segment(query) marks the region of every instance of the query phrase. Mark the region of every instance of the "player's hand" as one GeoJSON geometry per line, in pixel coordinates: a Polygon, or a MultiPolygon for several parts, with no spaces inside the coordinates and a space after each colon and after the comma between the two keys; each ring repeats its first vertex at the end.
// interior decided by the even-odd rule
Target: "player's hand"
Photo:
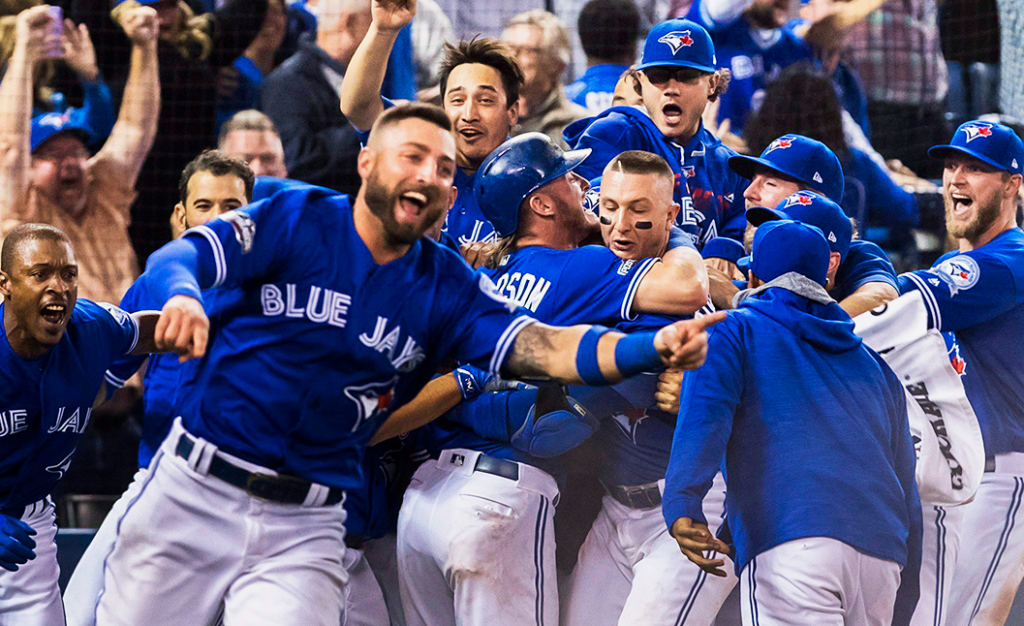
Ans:
{"type": "Polygon", "coordinates": [[[411,22],[416,13],[416,0],[373,0],[371,8],[372,22],[379,31],[391,32],[400,30],[411,22]]]}
{"type": "Polygon", "coordinates": [[[156,10],[150,7],[138,7],[127,12],[122,20],[121,25],[126,35],[134,45],[144,45],[156,42],[159,32],[159,23],[156,10]]]}
{"type": "Polygon", "coordinates": [[[169,299],[163,308],[155,329],[154,338],[157,349],[164,351],[171,351],[177,353],[181,362],[194,358],[202,357],[206,351],[209,328],[209,322],[202,305],[198,300],[189,296],[177,295],[169,299]]]}
{"type": "Polygon", "coordinates": [[[683,376],[683,372],[676,369],[670,369],[661,373],[658,378],[655,395],[656,404],[658,409],[664,412],[674,415],[678,414],[680,407],[680,395],[683,376]]]}
{"type": "Polygon", "coordinates": [[[0,514],[0,567],[11,572],[17,571],[19,567],[36,557],[34,550],[36,544],[31,536],[36,534],[36,531],[23,521],[19,519],[0,514]]]}
{"type": "Polygon", "coordinates": [[[485,252],[489,248],[490,244],[480,241],[463,244],[460,248],[460,252],[469,265],[475,269],[477,269],[483,265],[486,258],[485,252]]]}
{"type": "Polygon", "coordinates": [[[723,555],[729,555],[730,549],[726,544],[712,535],[706,524],[695,522],[689,518],[681,517],[674,522],[670,531],[679,546],[682,553],[692,562],[709,574],[721,577],[727,577],[724,568],[724,559],[704,557],[706,552],[717,552],[723,555]]]}
{"type": "Polygon", "coordinates": [[[680,321],[662,328],[655,336],[655,347],[660,354],[666,366],[683,370],[694,370],[703,365],[707,352],[707,329],[725,319],[725,312],[719,312],[696,319],[680,321]]]}
{"type": "Polygon", "coordinates": [[[62,39],[55,33],[53,16],[50,12],[50,7],[46,5],[41,5],[23,11],[17,15],[15,31],[15,48],[25,54],[27,59],[32,62],[53,56],[53,51],[62,49],[62,39]]]}
{"type": "Polygon", "coordinates": [[[715,270],[720,272],[727,276],[729,280],[745,280],[745,277],[739,269],[737,265],[726,259],[722,258],[706,258],[704,261],[706,268],[715,270]]]}

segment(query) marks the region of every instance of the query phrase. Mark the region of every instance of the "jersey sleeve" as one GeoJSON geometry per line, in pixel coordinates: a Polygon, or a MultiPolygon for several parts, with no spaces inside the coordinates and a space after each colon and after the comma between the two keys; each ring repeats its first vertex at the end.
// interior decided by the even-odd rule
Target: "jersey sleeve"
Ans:
{"type": "MultiPolygon", "coordinates": [[[[110,387],[120,388],[142,367],[148,355],[125,354],[120,356],[110,365],[105,374],[105,379],[110,387]]],[[[160,307],[153,302],[143,284],[137,282],[131,286],[122,299],[120,307],[124,312],[131,313],[148,310],[159,310],[160,307]]]]}
{"type": "Polygon", "coordinates": [[[611,324],[621,320],[630,321],[637,317],[632,311],[634,298],[645,275],[660,260],[651,258],[640,260],[623,260],[606,248],[599,246],[586,246],[573,251],[573,257],[565,266],[554,287],[555,303],[554,308],[567,324],[606,320],[611,324]]]}
{"type": "Polygon", "coordinates": [[[119,307],[106,303],[97,303],[95,304],[105,311],[106,315],[99,315],[98,318],[103,320],[106,333],[106,338],[114,348],[111,354],[118,356],[127,354],[134,350],[139,340],[139,326],[133,316],[119,307]]]}
{"type": "MultiPolygon", "coordinates": [[[[365,147],[368,142],[371,130],[372,129],[363,130],[353,126],[356,130],[356,133],[361,146],[365,147]]],[[[382,95],[381,98],[384,112],[385,111],[396,106],[394,101],[382,95]]]]}
{"type": "Polygon", "coordinates": [[[895,269],[885,253],[880,247],[873,243],[861,240],[853,240],[846,257],[842,262],[836,275],[836,285],[840,295],[836,299],[840,301],[852,294],[865,284],[873,282],[883,282],[897,289],[896,274],[895,269]]]}
{"type": "Polygon", "coordinates": [[[452,262],[449,267],[449,280],[445,283],[453,286],[447,294],[441,294],[445,301],[451,304],[437,333],[440,354],[452,357],[459,362],[470,363],[495,374],[499,373],[520,331],[537,320],[524,315],[525,311],[499,294],[490,278],[481,272],[473,272],[460,258],[458,263],[452,262]]]}
{"type": "Polygon", "coordinates": [[[901,294],[915,289],[921,292],[933,327],[941,331],[956,331],[986,322],[1023,303],[1024,295],[1017,285],[1013,273],[1003,260],[984,251],[976,250],[949,256],[930,269],[911,272],[899,276],[899,289],[901,294]]]}
{"type": "Polygon", "coordinates": [[[735,338],[727,319],[709,332],[708,356],[704,365],[684,377],[677,424],[673,439],[664,492],[663,514],[669,529],[679,517],[686,517],[705,524],[702,503],[725,456],[727,444],[731,433],[734,414],[740,402],[743,384],[743,351],[739,341],[735,338]]]}

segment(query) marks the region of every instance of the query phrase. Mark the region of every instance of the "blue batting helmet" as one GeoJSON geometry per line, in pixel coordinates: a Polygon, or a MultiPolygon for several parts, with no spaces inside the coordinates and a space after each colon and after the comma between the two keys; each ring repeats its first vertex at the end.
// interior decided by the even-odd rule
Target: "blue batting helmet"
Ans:
{"type": "Polygon", "coordinates": [[[497,148],[486,158],[476,174],[474,184],[474,195],[483,214],[492,224],[498,237],[505,237],[514,233],[518,225],[519,206],[528,196],[545,185],[563,176],[581,164],[591,153],[590,148],[566,152],[546,135],[538,132],[531,132],[509,139],[497,148]]]}

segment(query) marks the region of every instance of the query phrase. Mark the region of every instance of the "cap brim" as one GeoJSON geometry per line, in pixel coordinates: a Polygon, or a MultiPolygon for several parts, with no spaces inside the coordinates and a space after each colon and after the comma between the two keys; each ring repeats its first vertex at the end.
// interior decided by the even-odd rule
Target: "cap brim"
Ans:
{"type": "Polygon", "coordinates": [[[1002,171],[1013,172],[1004,165],[996,162],[990,158],[980,153],[958,146],[950,145],[946,145],[940,145],[931,147],[928,151],[929,156],[940,159],[944,159],[952,153],[969,156],[985,163],[1002,171]]]}
{"type": "Polygon", "coordinates": [[[754,226],[759,226],[764,223],[770,221],[792,219],[789,215],[776,209],[772,209],[765,207],[753,207],[747,209],[745,215],[749,223],[754,226]]]}
{"type": "Polygon", "coordinates": [[[47,136],[32,147],[31,148],[31,152],[33,152],[40,147],[51,140],[62,135],[69,134],[73,135],[80,139],[82,143],[87,145],[91,138],[91,134],[85,129],[77,127],[69,127],[57,131],[47,136]]]}
{"type": "Polygon", "coordinates": [[[665,66],[686,67],[698,70],[707,73],[714,73],[716,68],[694,62],[680,60],[678,61],[654,61],[647,63],[642,63],[634,69],[638,71],[652,67],[665,66]]]}
{"type": "Polygon", "coordinates": [[[771,171],[785,176],[806,184],[810,184],[791,172],[781,169],[775,164],[767,160],[762,158],[743,155],[736,155],[729,158],[727,162],[730,168],[736,173],[752,181],[759,167],[765,168],[771,171]]]}
{"type": "Polygon", "coordinates": [[[751,256],[747,255],[738,259],[737,263],[737,267],[742,271],[746,273],[749,269],[751,261],[751,256]]]}
{"type": "Polygon", "coordinates": [[[547,184],[563,176],[577,167],[591,154],[592,149],[588,148],[574,150],[563,152],[564,163],[543,179],[528,192],[525,197],[547,184]]]}

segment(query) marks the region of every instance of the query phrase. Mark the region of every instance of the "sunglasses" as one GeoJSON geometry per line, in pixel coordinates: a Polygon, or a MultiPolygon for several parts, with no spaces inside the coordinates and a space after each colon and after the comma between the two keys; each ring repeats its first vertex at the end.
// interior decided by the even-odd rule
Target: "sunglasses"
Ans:
{"type": "Polygon", "coordinates": [[[654,66],[642,70],[644,74],[653,85],[662,85],[673,79],[679,82],[688,82],[698,78],[705,73],[694,68],[686,67],[662,66],[654,66]]]}

